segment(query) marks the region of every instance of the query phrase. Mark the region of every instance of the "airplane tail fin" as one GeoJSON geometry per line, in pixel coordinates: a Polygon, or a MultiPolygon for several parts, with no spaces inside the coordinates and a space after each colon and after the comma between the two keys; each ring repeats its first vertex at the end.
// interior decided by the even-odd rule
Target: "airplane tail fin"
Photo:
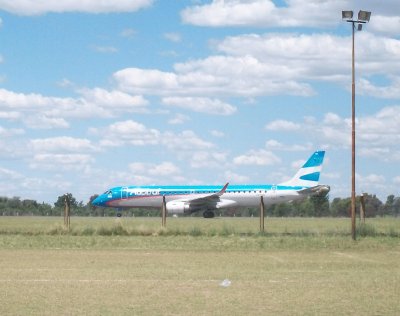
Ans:
{"type": "Polygon", "coordinates": [[[322,167],[323,162],[325,153],[325,151],[315,151],[307,161],[298,171],[292,179],[286,182],[280,184],[280,185],[291,186],[312,187],[318,185],[320,174],[322,167]]]}

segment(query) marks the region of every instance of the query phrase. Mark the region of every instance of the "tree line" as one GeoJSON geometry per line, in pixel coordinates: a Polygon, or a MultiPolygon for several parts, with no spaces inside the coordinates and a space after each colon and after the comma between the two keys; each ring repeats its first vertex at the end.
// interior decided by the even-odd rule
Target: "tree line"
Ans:
{"type": "MultiPolygon", "coordinates": [[[[266,215],[274,217],[350,217],[351,198],[334,198],[331,202],[328,196],[313,196],[300,201],[289,203],[282,203],[266,207],[266,215]]],[[[65,196],[61,195],[52,205],[44,202],[40,203],[34,200],[17,197],[0,197],[0,216],[59,216],[63,214],[65,202],[65,196]]],[[[374,195],[367,194],[364,198],[365,202],[365,211],[367,217],[385,216],[400,216],[400,196],[389,195],[384,203],[374,195]]],[[[72,216],[99,216],[103,217],[116,216],[119,210],[112,208],[94,207],[91,203],[98,195],[91,196],[86,204],[81,201],[79,203],[72,194],[67,193],[70,203],[72,216]]],[[[260,208],[246,208],[242,209],[227,209],[217,210],[216,216],[259,216],[260,208]]],[[[160,216],[161,209],[136,209],[125,209],[121,212],[123,216],[160,216]]],[[[202,213],[195,213],[191,216],[202,216],[202,213]]],[[[359,208],[359,201],[357,201],[357,211],[359,208]]]]}

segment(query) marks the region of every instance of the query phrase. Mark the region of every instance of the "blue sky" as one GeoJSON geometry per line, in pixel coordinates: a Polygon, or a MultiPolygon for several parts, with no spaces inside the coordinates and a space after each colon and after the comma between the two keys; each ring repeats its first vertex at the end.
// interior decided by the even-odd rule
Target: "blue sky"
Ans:
{"type": "Polygon", "coordinates": [[[321,182],[331,186],[331,197],[350,197],[351,25],[341,20],[341,10],[372,10],[371,21],[356,36],[357,192],[376,194],[384,201],[389,194],[399,195],[400,163],[400,8],[395,0],[383,1],[292,0],[282,1],[257,0],[173,1],[159,0],[81,1],[73,0],[45,1],[0,0],[0,195],[54,203],[62,193],[70,192],[78,199],[86,203],[90,196],[117,185],[166,184],[222,184],[278,183],[287,180],[315,149],[327,151],[321,182]]]}

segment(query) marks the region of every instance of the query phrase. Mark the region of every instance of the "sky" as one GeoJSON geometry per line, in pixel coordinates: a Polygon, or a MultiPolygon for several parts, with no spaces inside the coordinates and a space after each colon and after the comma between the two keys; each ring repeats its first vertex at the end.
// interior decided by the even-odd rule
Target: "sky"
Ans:
{"type": "Polygon", "coordinates": [[[356,88],[356,193],[376,194],[384,203],[389,194],[400,196],[400,7],[397,0],[376,1],[316,0],[107,0],[64,0],[52,1],[0,0],[0,196],[17,197],[53,204],[61,194],[70,193],[79,201],[87,203],[92,195],[101,193],[114,186],[127,185],[172,184],[275,184],[288,180],[315,150],[326,150],[325,160],[320,182],[331,186],[330,198],[351,196],[351,24],[341,20],[341,10],[372,11],[371,21],[355,34],[356,88]]]}

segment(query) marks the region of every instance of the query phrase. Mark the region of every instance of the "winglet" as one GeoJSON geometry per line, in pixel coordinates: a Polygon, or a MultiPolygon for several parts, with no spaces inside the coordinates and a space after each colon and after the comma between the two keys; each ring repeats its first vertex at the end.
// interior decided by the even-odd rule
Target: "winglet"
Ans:
{"type": "Polygon", "coordinates": [[[229,182],[227,182],[221,190],[217,193],[215,194],[218,196],[220,196],[224,194],[229,184],[229,182]]]}

